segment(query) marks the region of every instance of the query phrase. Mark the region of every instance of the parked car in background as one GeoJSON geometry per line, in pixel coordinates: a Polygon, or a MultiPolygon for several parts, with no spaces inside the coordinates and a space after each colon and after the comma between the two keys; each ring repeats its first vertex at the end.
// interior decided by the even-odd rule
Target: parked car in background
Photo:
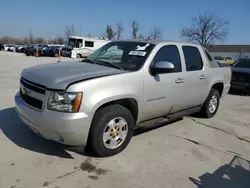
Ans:
{"type": "Polygon", "coordinates": [[[220,63],[222,62],[217,62],[220,67],[230,67],[231,65],[230,64],[220,63]]]}
{"type": "Polygon", "coordinates": [[[73,48],[68,47],[65,47],[61,48],[61,55],[64,57],[71,57],[72,49],[73,48]]]}
{"type": "Polygon", "coordinates": [[[214,56],[214,60],[215,60],[220,63],[224,63],[224,61],[225,57],[219,56],[214,56]]]}
{"type": "Polygon", "coordinates": [[[12,44],[5,44],[4,47],[5,47],[5,51],[10,51],[14,52],[15,50],[16,45],[12,44]]]}
{"type": "Polygon", "coordinates": [[[25,54],[28,56],[35,56],[36,54],[36,49],[38,49],[38,50],[45,45],[40,44],[32,44],[28,46],[27,46],[25,50],[25,54]]]}
{"type": "Polygon", "coordinates": [[[219,62],[222,63],[229,64],[233,64],[234,63],[234,59],[232,57],[228,56],[224,57],[225,56],[215,56],[214,59],[219,62]]]}
{"type": "Polygon", "coordinates": [[[233,64],[234,63],[234,59],[232,57],[228,56],[226,56],[224,62],[226,64],[233,64]]]}
{"type": "Polygon", "coordinates": [[[236,61],[235,62],[231,67],[232,71],[231,89],[245,92],[250,92],[250,59],[248,58],[244,58],[236,61]]]}
{"type": "Polygon", "coordinates": [[[45,45],[41,47],[40,47],[38,51],[38,56],[47,56],[54,57],[58,57],[59,53],[59,50],[61,54],[61,51],[60,51],[62,47],[63,46],[51,46],[45,45]]]}
{"type": "Polygon", "coordinates": [[[24,52],[26,45],[17,45],[16,48],[16,52],[20,53],[24,52]]]}
{"type": "Polygon", "coordinates": [[[25,45],[19,49],[18,52],[21,53],[25,53],[25,51],[28,45],[25,45]]]}
{"type": "Polygon", "coordinates": [[[5,49],[5,48],[3,44],[0,44],[0,51],[6,50],[5,49]]]}
{"type": "Polygon", "coordinates": [[[77,62],[46,64],[25,69],[21,74],[20,87],[15,97],[15,107],[22,121],[34,132],[47,139],[71,146],[84,146],[88,144],[97,155],[105,157],[117,154],[126,148],[130,141],[134,130],[141,126],[158,126],[197,112],[204,118],[212,118],[217,112],[220,103],[220,99],[228,93],[230,87],[231,73],[231,67],[219,67],[206,49],[199,45],[187,43],[158,41],[136,40],[113,41],[104,45],[83,61],[77,62]]]}

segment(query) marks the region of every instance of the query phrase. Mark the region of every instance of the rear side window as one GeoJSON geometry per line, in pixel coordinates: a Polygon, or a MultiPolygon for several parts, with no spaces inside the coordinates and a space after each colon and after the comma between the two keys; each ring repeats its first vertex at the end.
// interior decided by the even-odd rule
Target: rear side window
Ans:
{"type": "Polygon", "coordinates": [[[230,57],[226,57],[226,60],[232,60],[232,58],[230,57]]]}
{"type": "Polygon", "coordinates": [[[92,41],[85,41],[85,47],[94,47],[94,42],[92,41]]]}
{"type": "Polygon", "coordinates": [[[203,63],[202,58],[198,49],[198,48],[191,46],[184,46],[182,47],[185,59],[186,66],[186,70],[189,71],[194,71],[201,70],[203,67],[203,63]]]}
{"type": "Polygon", "coordinates": [[[179,51],[177,47],[178,46],[172,45],[167,45],[160,48],[160,49],[155,56],[153,60],[153,64],[154,64],[159,61],[168,61],[174,64],[175,68],[175,71],[173,72],[181,72],[182,70],[180,56],[179,51]]]}

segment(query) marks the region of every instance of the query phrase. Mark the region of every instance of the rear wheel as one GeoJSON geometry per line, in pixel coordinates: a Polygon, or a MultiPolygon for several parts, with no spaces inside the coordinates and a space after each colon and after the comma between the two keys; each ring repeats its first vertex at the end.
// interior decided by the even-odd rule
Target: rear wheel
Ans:
{"type": "Polygon", "coordinates": [[[81,54],[77,54],[76,58],[77,57],[78,58],[82,58],[81,54]]]}
{"type": "Polygon", "coordinates": [[[121,152],[126,148],[130,141],[133,134],[134,122],[133,116],[128,109],[120,105],[111,105],[101,109],[97,111],[93,119],[93,120],[90,132],[90,140],[89,144],[91,144],[91,149],[93,149],[96,154],[101,157],[106,157],[114,155],[121,152]]]}
{"type": "Polygon", "coordinates": [[[203,105],[200,113],[201,117],[207,118],[211,118],[216,114],[219,107],[220,101],[220,95],[218,91],[218,90],[212,88],[204,104],[203,105]]]}

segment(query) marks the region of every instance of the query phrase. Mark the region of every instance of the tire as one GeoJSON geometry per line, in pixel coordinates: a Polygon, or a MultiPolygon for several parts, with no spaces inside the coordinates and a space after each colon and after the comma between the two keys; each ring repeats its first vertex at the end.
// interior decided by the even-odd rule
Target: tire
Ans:
{"type": "Polygon", "coordinates": [[[219,107],[220,101],[220,95],[218,91],[218,90],[212,88],[210,91],[210,92],[205,102],[204,103],[200,112],[200,116],[204,118],[210,118],[214,117],[215,113],[216,114],[219,107]],[[214,104],[213,109],[210,105],[210,103],[213,99],[214,104]],[[215,103],[215,97],[217,101],[216,105],[215,103]]]}
{"type": "Polygon", "coordinates": [[[76,57],[78,58],[82,58],[83,57],[79,54],[78,53],[76,57]]]}
{"type": "Polygon", "coordinates": [[[112,105],[99,109],[94,116],[91,126],[89,137],[89,141],[90,147],[97,156],[102,157],[108,157],[117,154],[121,152],[126,148],[130,141],[132,137],[134,128],[134,119],[131,113],[128,109],[123,106],[119,105],[112,105]],[[113,125],[113,127],[121,125],[125,121],[125,126],[120,126],[120,129],[116,129],[118,132],[112,131],[109,125],[113,125]],[[126,134],[118,134],[119,131],[128,134],[124,137],[122,137],[126,134]],[[115,143],[115,147],[111,148],[112,144],[111,140],[115,143]],[[109,122],[113,122],[118,121],[118,124],[113,124],[109,122]],[[105,131],[108,139],[104,139],[105,131]],[[117,134],[116,137],[111,134],[117,134]]]}

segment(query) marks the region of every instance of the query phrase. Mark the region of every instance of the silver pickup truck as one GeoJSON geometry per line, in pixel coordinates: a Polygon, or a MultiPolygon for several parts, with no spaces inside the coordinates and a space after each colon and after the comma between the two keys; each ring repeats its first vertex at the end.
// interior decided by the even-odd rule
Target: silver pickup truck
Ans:
{"type": "Polygon", "coordinates": [[[15,97],[15,103],[16,109],[22,121],[32,130],[39,135],[47,139],[71,146],[89,146],[97,155],[102,157],[114,155],[125,149],[132,137],[134,129],[143,126],[157,126],[187,115],[197,113],[206,118],[212,118],[216,113],[219,106],[220,98],[226,95],[230,89],[231,71],[230,67],[219,67],[218,63],[212,58],[205,48],[199,45],[187,43],[163,41],[142,40],[111,41],[99,49],[86,59],[80,62],[59,63],[35,66],[22,70],[20,82],[20,90],[15,97]]]}

